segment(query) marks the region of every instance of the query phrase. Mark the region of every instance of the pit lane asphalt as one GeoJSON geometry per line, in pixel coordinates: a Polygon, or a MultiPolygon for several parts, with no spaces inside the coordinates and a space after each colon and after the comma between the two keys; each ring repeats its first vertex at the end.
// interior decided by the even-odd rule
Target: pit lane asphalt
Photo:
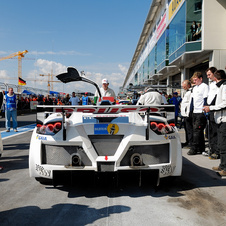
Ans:
{"type": "MultiPolygon", "coordinates": [[[[0,165],[4,167],[3,171],[0,171],[0,225],[102,225],[193,225],[225,225],[226,219],[226,179],[219,177],[216,173],[211,170],[212,166],[219,164],[219,160],[211,160],[206,157],[200,155],[190,156],[186,154],[189,149],[183,149],[183,171],[182,176],[173,181],[167,180],[161,180],[159,186],[149,185],[145,184],[141,187],[138,186],[138,181],[133,178],[125,178],[117,189],[113,185],[113,181],[110,177],[105,179],[101,184],[94,185],[85,178],[76,185],[71,185],[54,187],[49,185],[43,185],[29,177],[28,166],[28,157],[30,138],[33,131],[22,132],[20,127],[28,125],[34,124],[35,120],[35,115],[18,116],[19,133],[11,132],[7,134],[8,138],[3,138],[4,152],[2,158],[0,158],[0,165]],[[85,181],[88,186],[82,186],[85,181]]],[[[1,133],[5,130],[4,125],[4,119],[0,119],[1,133]]],[[[184,130],[179,131],[183,142],[184,136],[184,130]]]]}

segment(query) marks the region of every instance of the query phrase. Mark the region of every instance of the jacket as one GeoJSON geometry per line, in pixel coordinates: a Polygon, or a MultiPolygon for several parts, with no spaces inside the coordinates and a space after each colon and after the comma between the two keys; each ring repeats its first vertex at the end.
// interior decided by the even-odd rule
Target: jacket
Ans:
{"type": "Polygon", "coordinates": [[[210,110],[210,111],[214,111],[214,118],[216,123],[219,124],[223,122],[226,122],[226,80],[221,80],[221,81],[216,84],[216,85],[218,88],[218,90],[216,96],[216,100],[215,105],[213,105],[209,106],[210,110]]]}
{"type": "Polygon", "coordinates": [[[182,100],[181,105],[181,115],[184,117],[189,117],[190,110],[191,98],[191,88],[188,90],[187,90],[182,100]]]}

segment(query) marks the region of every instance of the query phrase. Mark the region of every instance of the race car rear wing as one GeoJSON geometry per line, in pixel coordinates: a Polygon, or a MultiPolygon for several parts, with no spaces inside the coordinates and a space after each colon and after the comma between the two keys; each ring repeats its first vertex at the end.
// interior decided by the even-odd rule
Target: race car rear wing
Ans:
{"type": "MultiPolygon", "coordinates": [[[[174,105],[161,105],[151,106],[137,105],[133,106],[123,105],[102,105],[96,106],[92,105],[80,106],[62,106],[42,105],[38,105],[37,108],[37,125],[39,124],[43,124],[44,120],[52,114],[54,113],[58,113],[62,115],[63,136],[63,140],[66,140],[66,138],[65,119],[69,117],[73,112],[82,113],[90,113],[98,115],[99,114],[115,114],[124,113],[135,112],[142,113],[146,115],[149,115],[153,113],[172,112],[174,112],[174,105]]],[[[149,138],[149,128],[150,120],[148,116],[147,118],[146,139],[147,141],[149,138]]],[[[57,121],[57,116],[56,119],[57,121]]]]}
{"type": "Polygon", "coordinates": [[[84,106],[70,105],[59,106],[51,105],[38,105],[37,108],[37,113],[40,112],[47,112],[51,113],[60,112],[79,112],[83,113],[104,114],[116,114],[120,113],[139,112],[146,112],[149,110],[150,113],[172,112],[174,112],[174,105],[157,105],[153,106],[137,105],[97,105],[99,106],[93,105],[82,105],[84,106]]]}

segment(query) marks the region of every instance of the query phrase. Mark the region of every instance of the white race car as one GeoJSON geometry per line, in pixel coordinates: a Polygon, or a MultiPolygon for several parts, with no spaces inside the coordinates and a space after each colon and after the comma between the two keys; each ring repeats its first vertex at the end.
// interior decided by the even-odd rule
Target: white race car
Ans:
{"type": "MultiPolygon", "coordinates": [[[[97,174],[102,173],[129,171],[137,171],[141,172],[153,171],[157,171],[159,178],[171,176],[180,176],[182,171],[182,162],[181,141],[177,129],[174,125],[167,123],[167,119],[160,114],[169,110],[173,111],[174,107],[163,105],[158,106],[126,105],[112,105],[108,100],[102,100],[96,105],[74,106],[37,106],[37,125],[33,132],[30,145],[29,158],[29,166],[30,176],[41,182],[46,179],[50,180],[56,185],[59,178],[72,173],[74,175],[82,171],[87,172],[91,171],[97,174]]],[[[88,82],[96,86],[101,97],[98,86],[92,81],[80,76],[80,74],[75,68],[68,68],[68,72],[57,76],[59,80],[65,83],[75,81],[83,81],[88,82]]]]}

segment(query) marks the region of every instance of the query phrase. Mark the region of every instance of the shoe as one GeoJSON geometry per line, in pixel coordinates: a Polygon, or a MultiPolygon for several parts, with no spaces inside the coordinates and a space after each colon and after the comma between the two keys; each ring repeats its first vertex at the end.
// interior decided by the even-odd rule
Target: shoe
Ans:
{"type": "Polygon", "coordinates": [[[10,132],[9,128],[8,130],[7,128],[6,132],[10,132]]]}
{"type": "Polygon", "coordinates": [[[190,149],[187,153],[189,155],[196,155],[197,153],[194,149],[190,149]]]}
{"type": "Polygon", "coordinates": [[[214,153],[210,155],[209,158],[209,159],[213,160],[220,159],[220,155],[214,153]]]}
{"type": "Polygon", "coordinates": [[[18,130],[16,129],[14,129],[14,132],[18,132],[18,130]]]}
{"type": "Polygon", "coordinates": [[[0,166],[0,171],[4,169],[2,168],[4,167],[0,166]]]}
{"type": "Polygon", "coordinates": [[[221,170],[221,171],[217,173],[221,176],[226,176],[226,171],[225,170],[221,170]]]}
{"type": "Polygon", "coordinates": [[[215,171],[222,171],[222,169],[218,166],[217,167],[213,167],[211,168],[215,171]]]}

